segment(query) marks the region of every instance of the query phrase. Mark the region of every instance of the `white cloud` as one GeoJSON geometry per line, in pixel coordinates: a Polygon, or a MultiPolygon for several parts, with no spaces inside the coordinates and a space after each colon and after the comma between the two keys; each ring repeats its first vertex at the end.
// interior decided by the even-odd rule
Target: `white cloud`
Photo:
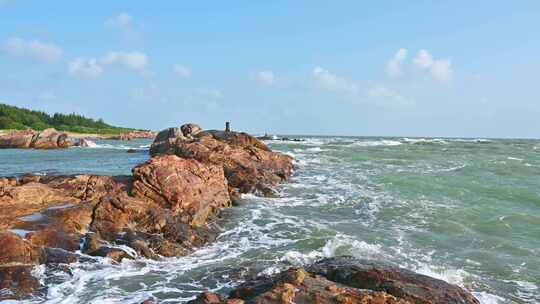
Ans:
{"type": "Polygon", "coordinates": [[[120,28],[128,28],[132,26],[132,20],[133,20],[132,16],[126,13],[120,13],[120,14],[111,18],[106,21],[106,25],[119,27],[120,28]]]}
{"type": "Polygon", "coordinates": [[[387,74],[392,77],[397,77],[402,75],[402,66],[406,58],[408,53],[407,49],[402,48],[401,47],[387,63],[386,68],[386,70],[387,74]]]}
{"type": "Polygon", "coordinates": [[[42,62],[52,63],[57,61],[61,58],[63,54],[63,50],[59,47],[53,44],[47,43],[43,43],[37,40],[27,41],[23,39],[19,38],[9,38],[3,45],[3,49],[9,54],[13,56],[20,56],[29,57],[42,62]]]}
{"type": "Polygon", "coordinates": [[[451,65],[451,61],[446,59],[442,59],[440,60],[436,60],[433,64],[431,68],[431,73],[433,77],[437,80],[441,82],[448,82],[452,80],[453,76],[453,71],[451,65]]]}
{"type": "Polygon", "coordinates": [[[188,66],[180,65],[177,64],[173,66],[173,70],[175,74],[179,75],[181,77],[188,78],[191,76],[192,72],[191,68],[187,67],[188,66]]]}
{"type": "Polygon", "coordinates": [[[352,82],[336,75],[318,66],[313,69],[313,76],[319,85],[327,89],[339,92],[345,93],[354,94],[358,92],[358,86],[352,82]]]}
{"type": "Polygon", "coordinates": [[[410,105],[415,103],[413,101],[403,96],[398,92],[385,86],[379,85],[380,86],[375,86],[369,89],[367,92],[368,97],[378,100],[378,104],[395,105],[410,105]]]}
{"type": "Polygon", "coordinates": [[[427,50],[421,49],[418,53],[414,60],[415,65],[422,69],[426,69],[430,68],[433,64],[434,61],[432,56],[427,50]]]}
{"type": "Polygon", "coordinates": [[[422,70],[428,71],[435,80],[441,82],[450,82],[453,77],[453,72],[450,60],[446,59],[435,59],[427,50],[422,49],[418,53],[414,60],[415,65],[422,70]]]}
{"type": "Polygon", "coordinates": [[[69,62],[68,67],[70,74],[81,77],[92,78],[96,78],[102,74],[107,66],[116,66],[138,72],[141,76],[149,78],[153,77],[154,74],[146,69],[148,62],[148,58],[146,54],[134,51],[135,52],[110,52],[99,58],[91,58],[79,57],[69,62]]]}
{"type": "Polygon", "coordinates": [[[221,99],[223,96],[222,92],[220,90],[216,89],[201,88],[203,89],[198,89],[196,90],[196,94],[204,98],[221,99]]]}
{"type": "Polygon", "coordinates": [[[75,76],[91,78],[95,78],[101,75],[103,71],[103,67],[99,64],[97,58],[89,58],[79,57],[69,62],[68,67],[69,73],[75,76]]]}
{"type": "Polygon", "coordinates": [[[145,53],[139,52],[110,52],[100,59],[100,63],[104,65],[115,65],[124,67],[130,69],[140,71],[144,70],[148,63],[148,59],[145,53]]]}
{"type": "Polygon", "coordinates": [[[274,84],[275,80],[275,77],[273,71],[269,70],[264,70],[258,72],[253,75],[253,79],[262,84],[269,85],[270,85],[274,84]]]}
{"type": "Polygon", "coordinates": [[[120,31],[126,39],[131,40],[138,40],[141,38],[141,34],[137,30],[134,24],[132,16],[124,12],[116,16],[112,17],[105,22],[105,25],[109,27],[120,31]]]}

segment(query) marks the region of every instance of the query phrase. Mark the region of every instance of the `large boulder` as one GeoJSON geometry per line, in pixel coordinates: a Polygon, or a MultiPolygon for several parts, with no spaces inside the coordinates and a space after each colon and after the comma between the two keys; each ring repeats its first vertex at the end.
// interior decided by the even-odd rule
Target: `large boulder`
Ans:
{"type": "Polygon", "coordinates": [[[35,138],[30,146],[31,148],[40,149],[50,149],[67,148],[73,145],[73,141],[69,138],[67,134],[63,132],[59,132],[52,128],[49,128],[39,132],[35,138]]]}
{"type": "Polygon", "coordinates": [[[444,303],[463,304],[478,304],[479,302],[473,295],[459,287],[438,279],[423,275],[398,267],[379,262],[352,258],[350,257],[337,257],[322,260],[308,268],[311,273],[323,276],[330,280],[355,288],[382,291],[418,304],[444,303]]]}
{"type": "Polygon", "coordinates": [[[182,158],[193,159],[203,163],[222,166],[229,185],[242,193],[254,192],[266,195],[273,194],[270,187],[286,180],[293,173],[293,162],[290,156],[271,151],[265,144],[254,137],[244,133],[212,130],[208,131],[200,131],[198,126],[194,128],[185,125],[179,128],[170,128],[159,133],[151,147],[150,152],[152,156],[160,154],[174,154],[182,158]]]}
{"type": "Polygon", "coordinates": [[[0,148],[23,148],[46,149],[52,149],[67,148],[73,146],[74,142],[66,133],[58,131],[52,128],[41,131],[27,130],[12,132],[6,135],[0,136],[0,148]]]}
{"type": "Polygon", "coordinates": [[[243,283],[231,292],[228,299],[216,294],[207,292],[203,293],[189,303],[213,303],[217,304],[236,303],[262,303],[266,304],[291,303],[304,304],[313,303],[328,304],[332,303],[395,304],[479,304],[478,300],[468,292],[459,287],[437,279],[418,274],[401,268],[393,267],[376,262],[355,259],[348,257],[338,257],[321,261],[307,268],[291,268],[276,275],[268,277],[262,277],[243,283]]]}
{"type": "Polygon", "coordinates": [[[228,192],[228,186],[221,166],[201,163],[192,159],[185,159],[172,155],[164,155],[153,158],[147,162],[134,168],[133,173],[134,180],[132,194],[137,197],[147,198],[178,215],[186,222],[194,226],[202,226],[206,221],[208,217],[216,213],[219,209],[230,206],[231,202],[228,192]]]}

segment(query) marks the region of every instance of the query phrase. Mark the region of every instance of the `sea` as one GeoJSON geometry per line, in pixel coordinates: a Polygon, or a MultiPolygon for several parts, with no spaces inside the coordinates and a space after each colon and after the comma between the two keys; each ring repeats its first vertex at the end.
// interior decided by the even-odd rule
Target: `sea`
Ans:
{"type": "MultiPolygon", "coordinates": [[[[139,303],[150,297],[158,303],[185,303],[202,291],[208,290],[226,294],[241,282],[257,275],[271,275],[289,267],[306,265],[325,257],[347,255],[386,262],[456,284],[470,291],[484,304],[501,303],[540,303],[540,140],[510,139],[410,138],[290,136],[304,141],[267,141],[271,148],[295,157],[295,171],[290,181],[277,187],[278,197],[264,198],[245,194],[237,206],[224,210],[215,224],[220,233],[216,241],[196,250],[189,256],[156,260],[139,258],[116,264],[106,259],[95,257],[93,262],[79,262],[60,269],[37,265],[32,273],[47,287],[42,294],[24,302],[31,303],[139,303]]],[[[100,140],[93,147],[46,151],[30,150],[0,150],[0,176],[20,175],[25,173],[44,174],[91,173],[109,175],[130,175],[132,167],[148,159],[149,140],[120,141],[100,140]],[[125,153],[130,148],[141,149],[135,153],[125,153]]]]}

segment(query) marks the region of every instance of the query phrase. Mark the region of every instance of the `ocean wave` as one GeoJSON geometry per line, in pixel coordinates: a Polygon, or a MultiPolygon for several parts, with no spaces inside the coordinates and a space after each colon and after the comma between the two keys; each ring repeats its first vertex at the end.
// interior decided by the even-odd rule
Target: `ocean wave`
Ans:
{"type": "Polygon", "coordinates": [[[436,138],[403,138],[402,137],[401,142],[411,144],[427,145],[432,144],[447,144],[449,143],[445,140],[436,138]]]}
{"type": "Polygon", "coordinates": [[[355,141],[355,142],[350,145],[352,146],[369,147],[382,146],[397,146],[402,144],[402,142],[394,140],[390,140],[384,139],[383,140],[369,141],[355,141]]]}

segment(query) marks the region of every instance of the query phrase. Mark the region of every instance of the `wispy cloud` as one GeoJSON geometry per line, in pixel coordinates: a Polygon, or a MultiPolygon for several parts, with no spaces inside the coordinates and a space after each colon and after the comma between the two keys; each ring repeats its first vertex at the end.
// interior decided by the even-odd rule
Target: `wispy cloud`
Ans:
{"type": "Polygon", "coordinates": [[[106,26],[120,31],[126,40],[140,40],[141,36],[140,32],[136,28],[133,21],[134,19],[130,14],[123,12],[118,15],[110,18],[104,22],[106,26]]]}
{"type": "Polygon", "coordinates": [[[418,53],[414,60],[414,63],[419,69],[424,70],[429,72],[433,79],[440,82],[447,83],[453,80],[453,73],[451,61],[448,59],[435,59],[429,51],[422,49],[418,53]]]}
{"type": "Polygon", "coordinates": [[[99,64],[97,59],[91,58],[78,57],[68,63],[68,70],[70,74],[75,76],[87,78],[95,78],[99,76],[103,73],[103,67],[99,64]]]}
{"type": "Polygon", "coordinates": [[[68,67],[69,73],[75,76],[90,78],[96,78],[102,74],[107,66],[115,66],[137,72],[142,76],[147,77],[154,75],[146,69],[149,61],[148,56],[144,53],[136,51],[130,52],[121,52],[113,51],[99,58],[92,57],[88,58],[84,57],[78,57],[69,62],[68,67]]]}
{"type": "Polygon", "coordinates": [[[402,67],[403,64],[407,57],[407,53],[408,53],[407,49],[402,48],[401,47],[387,63],[386,68],[386,73],[391,77],[398,77],[402,75],[403,74],[402,67]]]}
{"type": "Polygon", "coordinates": [[[326,89],[332,90],[338,92],[352,94],[356,94],[358,91],[358,85],[351,81],[332,73],[325,69],[317,65],[313,70],[312,74],[317,83],[322,87],[326,89]]]}
{"type": "Polygon", "coordinates": [[[405,97],[395,90],[382,85],[378,85],[368,89],[367,94],[368,97],[375,100],[377,104],[390,105],[394,105],[405,106],[414,104],[414,101],[410,99],[405,97]]]}
{"type": "Polygon", "coordinates": [[[275,76],[272,70],[265,70],[254,73],[251,78],[258,82],[265,85],[273,85],[275,81],[275,76]]]}
{"type": "Polygon", "coordinates": [[[182,65],[178,64],[174,64],[176,65],[173,65],[173,70],[175,74],[179,76],[184,78],[188,78],[191,77],[192,73],[191,67],[190,69],[189,67],[182,65]]]}
{"type": "Polygon", "coordinates": [[[52,63],[56,62],[62,57],[63,53],[63,49],[51,43],[44,43],[37,40],[26,40],[19,38],[15,37],[7,40],[3,43],[2,48],[7,54],[14,56],[27,57],[41,62],[52,63]]]}
{"type": "Polygon", "coordinates": [[[124,67],[133,70],[140,71],[144,70],[148,63],[148,58],[146,54],[138,51],[132,52],[110,52],[100,59],[100,62],[104,65],[114,65],[124,67]]]}

